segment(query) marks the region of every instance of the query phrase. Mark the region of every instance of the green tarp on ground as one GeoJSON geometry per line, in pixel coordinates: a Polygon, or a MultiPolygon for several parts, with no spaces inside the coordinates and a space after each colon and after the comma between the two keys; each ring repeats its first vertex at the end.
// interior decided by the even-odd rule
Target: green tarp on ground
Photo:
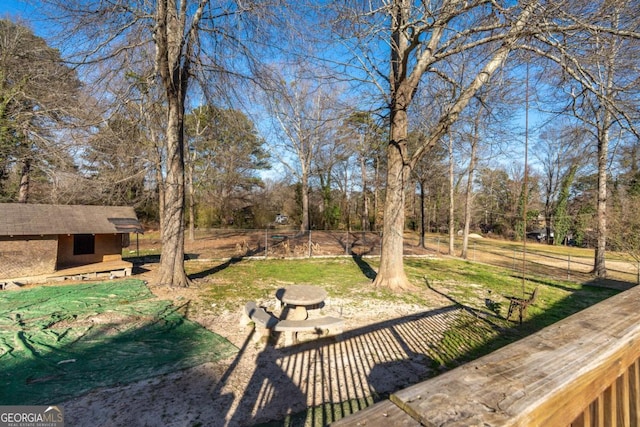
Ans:
{"type": "Polygon", "coordinates": [[[224,338],[185,318],[188,303],[182,306],[174,306],[168,301],[157,300],[141,280],[124,280],[110,282],[41,287],[0,293],[0,405],[56,404],[98,387],[124,384],[231,356],[237,352],[237,348],[224,338]]]}

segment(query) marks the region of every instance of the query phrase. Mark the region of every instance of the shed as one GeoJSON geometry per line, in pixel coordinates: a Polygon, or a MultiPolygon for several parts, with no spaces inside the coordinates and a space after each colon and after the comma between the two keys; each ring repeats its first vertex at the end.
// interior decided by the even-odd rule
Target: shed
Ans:
{"type": "Polygon", "coordinates": [[[122,248],[128,246],[130,241],[130,233],[142,233],[143,229],[132,207],[117,206],[60,205],[9,203],[0,203],[0,280],[39,276],[63,277],[76,276],[85,277],[102,273],[122,275],[131,275],[132,264],[122,260],[122,248]]]}

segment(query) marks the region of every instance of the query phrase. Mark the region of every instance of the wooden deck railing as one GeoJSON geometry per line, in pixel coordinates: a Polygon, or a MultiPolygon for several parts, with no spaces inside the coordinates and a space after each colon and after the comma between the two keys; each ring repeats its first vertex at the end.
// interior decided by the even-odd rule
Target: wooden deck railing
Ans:
{"type": "Polygon", "coordinates": [[[552,325],[528,337],[439,376],[395,393],[386,400],[336,422],[336,426],[533,426],[553,427],[560,426],[640,426],[640,287],[635,287],[552,325]]]}

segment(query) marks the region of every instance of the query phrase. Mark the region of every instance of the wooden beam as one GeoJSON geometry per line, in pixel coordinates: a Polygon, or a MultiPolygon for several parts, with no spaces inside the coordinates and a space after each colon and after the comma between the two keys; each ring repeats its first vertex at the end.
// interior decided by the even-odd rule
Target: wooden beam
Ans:
{"type": "Polygon", "coordinates": [[[420,427],[420,423],[408,415],[389,400],[385,400],[345,418],[344,418],[330,425],[337,427],[420,427]]]}
{"type": "Polygon", "coordinates": [[[398,425],[395,420],[415,420],[426,426],[536,426],[639,425],[640,365],[640,287],[634,287],[490,354],[436,377],[392,394],[388,403],[382,402],[345,419],[336,425],[347,426],[385,426],[398,425]]]}
{"type": "MultiPolygon", "coordinates": [[[[552,325],[537,333],[440,376],[400,391],[391,396],[391,400],[424,425],[451,426],[455,425],[548,426],[570,425],[582,412],[608,388],[614,385],[609,400],[617,402],[615,391],[617,379],[635,363],[640,355],[640,311],[638,307],[640,288],[636,287],[552,325]]],[[[605,417],[616,417],[616,408],[605,409],[605,417]]]]}

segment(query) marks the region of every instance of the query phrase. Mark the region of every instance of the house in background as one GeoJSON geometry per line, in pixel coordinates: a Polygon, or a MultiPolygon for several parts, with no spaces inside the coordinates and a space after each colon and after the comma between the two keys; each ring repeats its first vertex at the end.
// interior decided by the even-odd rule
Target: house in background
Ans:
{"type": "Polygon", "coordinates": [[[130,241],[130,233],[142,233],[143,229],[132,207],[125,207],[74,205],[48,205],[42,204],[0,203],[0,281],[19,278],[86,277],[96,277],[100,274],[122,276],[131,274],[132,264],[122,260],[122,248],[128,246],[130,241]]]}

